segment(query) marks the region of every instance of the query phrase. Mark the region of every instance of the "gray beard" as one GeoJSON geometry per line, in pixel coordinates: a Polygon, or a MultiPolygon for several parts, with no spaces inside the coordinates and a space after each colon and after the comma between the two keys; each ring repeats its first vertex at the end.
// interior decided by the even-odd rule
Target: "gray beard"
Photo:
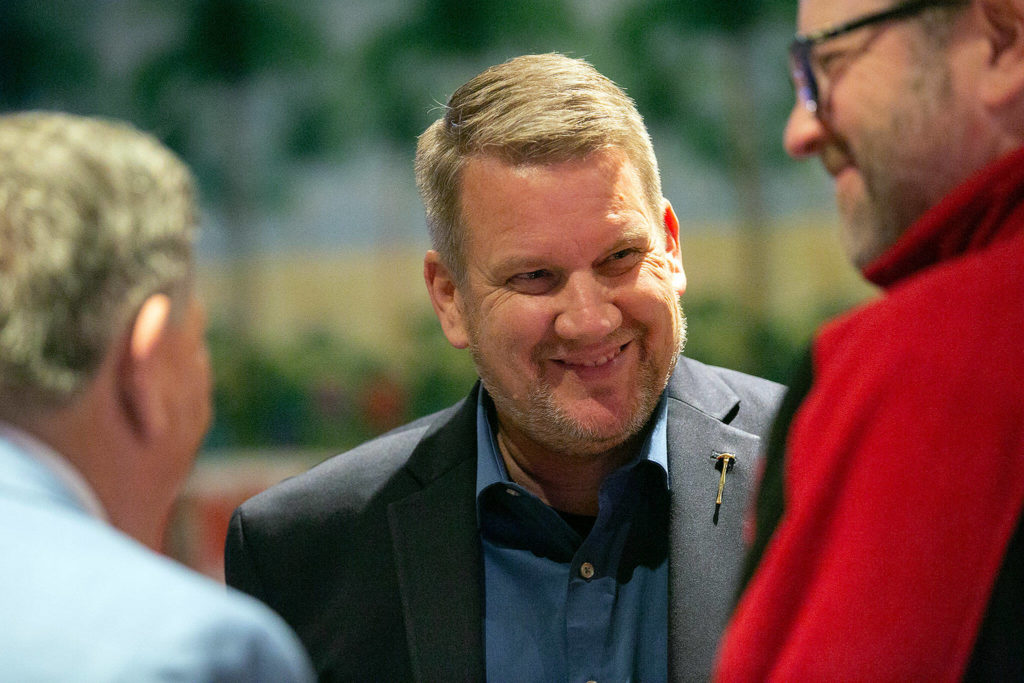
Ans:
{"type": "MultiPolygon", "coordinates": [[[[478,373],[499,414],[505,416],[536,443],[551,451],[571,456],[588,457],[599,455],[623,443],[640,432],[648,422],[677,363],[686,341],[686,318],[679,309],[679,333],[675,352],[671,356],[667,369],[660,378],[644,372],[640,380],[647,385],[640,395],[640,403],[622,428],[613,434],[607,434],[570,416],[553,400],[553,387],[542,379],[531,387],[525,402],[516,402],[501,390],[499,384],[483,363],[475,344],[471,342],[469,349],[478,373]],[[521,410],[520,405],[530,406],[529,410],[521,410]]],[[[646,349],[641,349],[642,354],[647,354],[646,349]]]]}
{"type": "Polygon", "coordinates": [[[935,46],[926,44],[921,49],[921,64],[907,95],[915,104],[890,113],[883,126],[866,135],[862,133],[857,145],[841,140],[842,154],[852,157],[863,178],[866,193],[859,204],[849,207],[842,236],[844,249],[858,268],[863,269],[893,246],[911,226],[933,206],[947,189],[956,186],[962,179],[956,164],[931,163],[919,153],[923,141],[931,140],[927,147],[957,149],[967,143],[954,144],[948,138],[956,132],[942,127],[943,113],[953,98],[951,75],[940,59],[941,53],[935,46]],[[904,140],[916,141],[916,147],[900,144],[904,140]],[[932,188],[945,188],[940,193],[932,188]]]}

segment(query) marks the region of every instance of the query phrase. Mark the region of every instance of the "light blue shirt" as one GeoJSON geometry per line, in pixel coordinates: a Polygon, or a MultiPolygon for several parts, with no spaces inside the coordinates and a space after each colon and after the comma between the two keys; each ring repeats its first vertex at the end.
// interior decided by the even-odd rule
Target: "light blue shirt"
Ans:
{"type": "Polygon", "coordinates": [[[68,463],[29,437],[0,424],[0,654],[0,681],[73,681],[87,683],[193,681],[200,683],[312,683],[315,674],[297,638],[279,617],[257,601],[199,575],[155,553],[104,522],[88,486],[68,463]]]}
{"type": "Polygon", "coordinates": [[[607,477],[599,493],[599,513],[588,535],[583,539],[561,515],[510,479],[498,449],[488,416],[490,401],[481,390],[477,416],[478,453],[477,508],[485,568],[485,646],[487,681],[663,681],[667,679],[668,538],[667,403],[663,397],[655,410],[653,428],[637,457],[607,477]]]}

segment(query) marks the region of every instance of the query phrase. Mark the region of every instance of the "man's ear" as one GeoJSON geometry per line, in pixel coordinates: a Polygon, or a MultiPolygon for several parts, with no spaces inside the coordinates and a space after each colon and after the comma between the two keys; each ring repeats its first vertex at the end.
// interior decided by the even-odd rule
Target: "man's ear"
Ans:
{"type": "Polygon", "coordinates": [[[452,346],[458,349],[464,349],[470,344],[463,311],[463,301],[450,272],[443,262],[438,252],[431,250],[426,253],[424,261],[424,278],[433,308],[441,324],[444,334],[452,346]]]}
{"type": "Polygon", "coordinates": [[[988,66],[979,85],[981,100],[991,108],[1000,108],[1024,97],[1024,0],[979,0],[972,9],[991,48],[988,66]]]}
{"type": "Polygon", "coordinates": [[[678,295],[682,295],[686,289],[687,282],[682,260],[679,236],[679,222],[670,203],[666,198],[663,205],[663,220],[666,239],[666,246],[672,266],[672,284],[678,295]]]}
{"type": "Polygon", "coordinates": [[[129,422],[141,438],[150,438],[164,430],[169,420],[162,383],[163,363],[159,357],[171,322],[171,302],[168,296],[156,293],[145,300],[131,324],[119,374],[121,387],[120,393],[129,422]]]}

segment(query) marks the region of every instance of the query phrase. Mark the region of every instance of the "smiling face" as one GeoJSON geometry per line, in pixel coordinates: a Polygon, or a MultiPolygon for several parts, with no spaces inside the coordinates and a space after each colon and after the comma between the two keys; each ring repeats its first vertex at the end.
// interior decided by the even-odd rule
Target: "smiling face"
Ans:
{"type": "MultiPolygon", "coordinates": [[[[969,112],[962,105],[967,98],[958,97],[950,59],[955,50],[924,30],[921,16],[864,27],[815,47],[813,61],[823,86],[820,118],[809,112],[800,101],[795,103],[785,132],[785,148],[794,157],[818,156],[835,182],[835,195],[842,222],[841,242],[852,261],[862,269],[898,240],[903,232],[976,166],[973,160],[969,112]]],[[[805,0],[800,5],[799,30],[806,33],[844,22],[889,6],[876,0],[805,0]]]]}
{"type": "Polygon", "coordinates": [[[678,226],[667,202],[656,213],[645,199],[637,173],[623,152],[608,148],[580,160],[547,165],[511,166],[491,157],[473,157],[464,169],[462,184],[462,222],[466,230],[467,279],[452,292],[450,306],[439,300],[437,286],[430,289],[449,340],[457,347],[470,347],[481,380],[496,404],[501,432],[521,449],[579,455],[598,454],[620,444],[642,428],[658,401],[682,346],[684,325],[677,301],[685,286],[678,241],[678,226]]]}

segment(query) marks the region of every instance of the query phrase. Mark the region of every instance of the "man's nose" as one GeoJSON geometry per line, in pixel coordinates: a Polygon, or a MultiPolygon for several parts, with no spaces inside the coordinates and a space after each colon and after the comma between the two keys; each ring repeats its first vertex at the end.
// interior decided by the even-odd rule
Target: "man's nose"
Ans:
{"type": "Polygon", "coordinates": [[[789,155],[797,159],[801,159],[817,154],[822,147],[827,133],[824,125],[817,115],[809,110],[805,104],[798,98],[791,111],[785,129],[783,139],[784,147],[789,155]]]}
{"type": "Polygon", "coordinates": [[[614,302],[612,289],[591,274],[577,274],[570,277],[560,296],[560,309],[555,319],[555,332],[560,338],[585,343],[600,342],[622,324],[622,313],[614,302]]]}

